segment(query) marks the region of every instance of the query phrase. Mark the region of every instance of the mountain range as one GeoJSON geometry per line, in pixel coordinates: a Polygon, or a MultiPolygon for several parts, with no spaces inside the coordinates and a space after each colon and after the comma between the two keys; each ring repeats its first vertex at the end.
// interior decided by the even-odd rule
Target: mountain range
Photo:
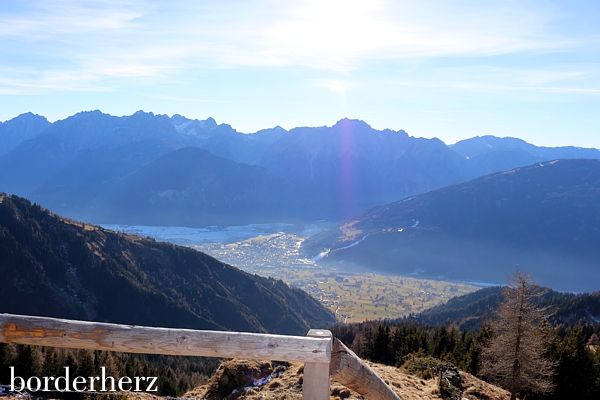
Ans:
{"type": "Polygon", "coordinates": [[[438,139],[413,138],[403,131],[375,130],[363,121],[344,119],[329,127],[271,128],[247,135],[213,119],[193,120],[177,115],[170,117],[140,111],[130,116],[118,117],[91,110],[53,123],[30,112],[0,124],[0,191],[25,197],[68,218],[98,224],[164,225],[196,227],[272,222],[344,221],[335,229],[304,241],[302,250],[309,258],[326,256],[321,262],[394,273],[458,280],[500,283],[516,264],[538,276],[542,284],[569,291],[591,291],[597,289],[595,282],[599,246],[598,203],[598,150],[572,147],[550,148],[535,146],[516,138],[476,137],[448,146],[438,139]]]}
{"type": "Polygon", "coordinates": [[[66,219],[20,197],[1,194],[0,199],[0,308],[0,312],[163,327],[261,332],[303,335],[311,328],[328,327],[335,321],[334,315],[304,291],[289,286],[283,282],[246,273],[195,250],[111,231],[66,219]]]}
{"type": "Polygon", "coordinates": [[[309,257],[323,257],[322,262],[396,274],[405,274],[454,280],[502,283],[515,266],[531,272],[544,285],[560,290],[581,292],[598,290],[598,279],[600,252],[600,160],[572,159],[546,162],[480,177],[465,183],[452,185],[385,205],[375,207],[305,241],[301,250],[309,257]]]}
{"type": "Polygon", "coordinates": [[[169,116],[140,112],[121,118],[90,110],[50,124],[44,117],[28,113],[0,124],[0,191],[26,197],[65,216],[94,223],[123,223],[201,226],[270,221],[342,220],[375,205],[387,203],[494,172],[557,158],[600,158],[600,152],[595,149],[537,147],[513,138],[476,137],[448,146],[437,139],[413,138],[403,131],[375,130],[363,121],[344,119],[329,127],[299,127],[288,131],[278,127],[249,134],[239,133],[227,124],[217,124],[214,119],[191,120],[179,115],[169,116]],[[244,185],[228,176],[234,170],[243,178],[244,185]],[[143,195],[133,193],[131,187],[147,187],[143,195]],[[227,189],[217,187],[220,181],[227,189]],[[173,211],[174,205],[183,212],[173,211]],[[196,150],[182,150],[191,146],[196,150]]]}

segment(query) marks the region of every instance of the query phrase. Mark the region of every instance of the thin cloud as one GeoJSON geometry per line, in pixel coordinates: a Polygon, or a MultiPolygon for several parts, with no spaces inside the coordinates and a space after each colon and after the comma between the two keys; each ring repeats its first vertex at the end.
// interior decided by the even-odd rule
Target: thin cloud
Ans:
{"type": "MultiPolygon", "coordinates": [[[[0,14],[0,53],[5,60],[23,60],[36,76],[33,81],[42,82],[59,70],[71,71],[63,75],[65,87],[69,87],[68,76],[74,76],[71,87],[82,87],[80,78],[87,77],[91,87],[118,84],[106,80],[119,79],[123,82],[180,82],[189,74],[200,69],[298,67],[347,74],[367,68],[374,63],[395,62],[405,65],[432,58],[449,57],[465,58],[517,53],[562,51],[575,46],[586,46],[582,41],[553,33],[552,26],[561,16],[544,3],[513,2],[443,1],[420,2],[380,0],[306,0],[291,2],[279,2],[274,0],[203,2],[189,0],[180,2],[96,0],[91,1],[63,0],[30,0],[17,12],[0,14]]],[[[27,83],[30,78],[16,74],[3,76],[15,85],[27,83]]],[[[537,77],[528,77],[530,84],[544,83],[537,77]]]]}
{"type": "Polygon", "coordinates": [[[126,5],[121,2],[111,1],[48,0],[44,1],[35,1],[31,0],[23,2],[22,9],[26,12],[20,13],[0,13],[0,37],[22,38],[26,41],[55,40],[62,35],[74,35],[95,32],[107,32],[135,27],[134,21],[143,15],[141,9],[144,3],[139,1],[130,2],[126,5]]]}
{"type": "Polygon", "coordinates": [[[89,82],[93,80],[86,77],[70,77],[70,79],[64,79],[60,80],[52,79],[23,80],[2,78],[0,81],[0,94],[17,95],[32,94],[50,90],[71,91],[100,92],[109,92],[115,90],[107,86],[95,85],[89,82]]]}
{"type": "Polygon", "coordinates": [[[457,110],[420,110],[417,112],[423,113],[442,114],[446,114],[461,113],[465,111],[457,110]]]}
{"type": "Polygon", "coordinates": [[[277,20],[265,26],[258,37],[251,35],[254,43],[246,47],[235,60],[254,65],[299,65],[344,71],[356,69],[373,59],[383,59],[422,58],[448,56],[484,56],[529,51],[553,51],[571,46],[575,40],[558,36],[547,28],[555,17],[550,11],[526,8],[518,3],[513,3],[511,8],[489,3],[487,7],[477,6],[477,2],[398,2],[375,0],[368,1],[336,0],[305,0],[291,3],[287,9],[282,9],[277,20]]]}
{"type": "Polygon", "coordinates": [[[346,103],[346,99],[347,85],[343,83],[339,82],[320,82],[322,83],[318,83],[318,86],[324,87],[334,93],[339,94],[343,105],[347,104],[346,103]]]}
{"type": "Polygon", "coordinates": [[[596,94],[600,94],[600,88],[584,88],[564,87],[548,87],[540,89],[543,90],[552,92],[573,93],[583,93],[596,94]]]}
{"type": "Polygon", "coordinates": [[[443,88],[458,89],[476,91],[526,91],[549,92],[572,93],[581,93],[600,94],[600,89],[596,88],[559,87],[535,86],[521,86],[499,85],[475,83],[422,83],[403,81],[388,82],[395,85],[426,88],[443,88]]]}
{"type": "Polygon", "coordinates": [[[387,82],[392,85],[440,89],[444,88],[477,91],[499,92],[504,91],[527,91],[550,92],[594,93],[598,91],[596,85],[598,81],[598,74],[593,65],[565,65],[555,68],[505,68],[485,66],[472,66],[437,68],[428,69],[425,73],[414,73],[410,75],[410,79],[394,79],[387,82]]]}
{"type": "Polygon", "coordinates": [[[210,99],[191,98],[179,97],[159,95],[147,95],[146,97],[166,100],[173,101],[185,102],[204,103],[225,103],[229,101],[210,99]]]}

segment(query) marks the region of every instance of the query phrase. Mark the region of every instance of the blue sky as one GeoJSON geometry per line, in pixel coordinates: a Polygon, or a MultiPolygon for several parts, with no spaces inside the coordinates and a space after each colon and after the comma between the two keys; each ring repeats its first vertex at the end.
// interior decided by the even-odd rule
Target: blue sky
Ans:
{"type": "Polygon", "coordinates": [[[343,117],[362,119],[377,129],[404,129],[412,136],[437,137],[450,144],[464,138],[485,134],[519,137],[537,145],[571,145],[600,148],[600,1],[482,1],[287,0],[209,1],[25,0],[0,2],[0,122],[30,111],[54,121],[93,108],[115,115],[129,115],[138,110],[203,119],[210,116],[246,134],[278,125],[284,127],[332,125],[343,117]]]}

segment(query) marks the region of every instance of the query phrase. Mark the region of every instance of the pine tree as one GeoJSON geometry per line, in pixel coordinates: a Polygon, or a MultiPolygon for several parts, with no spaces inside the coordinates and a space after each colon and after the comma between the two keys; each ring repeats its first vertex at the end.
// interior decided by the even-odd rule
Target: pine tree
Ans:
{"type": "Polygon", "coordinates": [[[470,366],[471,361],[468,357],[469,351],[471,346],[473,342],[473,336],[468,334],[465,328],[461,333],[460,337],[454,348],[453,353],[453,357],[457,362],[458,368],[467,371],[470,366]]]}
{"type": "Polygon", "coordinates": [[[580,326],[574,326],[570,334],[565,337],[558,347],[556,357],[558,361],[556,381],[556,390],[554,398],[558,399],[571,398],[583,400],[597,398],[598,394],[596,385],[599,372],[596,365],[594,353],[588,348],[580,326]]]}
{"type": "MultiPolygon", "coordinates": [[[[109,353],[107,353],[102,366],[104,366],[106,370],[106,374],[113,377],[117,380],[120,379],[121,375],[119,371],[119,370],[116,359],[109,353]]],[[[142,376],[150,376],[152,375],[145,374],[142,376]]]]}
{"type": "Polygon", "coordinates": [[[555,367],[555,363],[546,358],[547,349],[543,333],[538,329],[543,317],[543,311],[535,303],[543,293],[539,286],[533,284],[529,274],[523,275],[517,270],[513,276],[508,278],[508,284],[503,290],[504,301],[499,306],[493,325],[494,334],[482,351],[481,356],[481,375],[507,389],[511,392],[511,400],[515,400],[518,394],[523,394],[529,392],[544,394],[551,393],[554,387],[552,379],[555,367]]]}
{"type": "Polygon", "coordinates": [[[167,368],[167,370],[160,375],[158,383],[159,387],[159,396],[165,396],[176,397],[178,394],[178,390],[177,385],[175,382],[175,374],[171,368],[167,368]]]}
{"type": "Polygon", "coordinates": [[[370,359],[375,362],[389,364],[389,360],[391,355],[389,350],[390,336],[390,329],[388,325],[384,326],[380,324],[377,328],[376,332],[373,339],[372,351],[370,359]]]}
{"type": "Polygon", "coordinates": [[[440,328],[435,330],[433,338],[433,357],[440,359],[448,353],[452,351],[454,343],[454,333],[449,331],[444,323],[440,328]]]}
{"type": "Polygon", "coordinates": [[[58,356],[54,348],[49,348],[49,347],[45,349],[44,359],[42,367],[42,374],[45,376],[56,376],[60,373],[59,366],[58,356]]]}
{"type": "Polygon", "coordinates": [[[597,346],[595,350],[595,367],[597,372],[595,384],[595,389],[596,393],[600,396],[600,346],[597,346]]]}
{"type": "Polygon", "coordinates": [[[0,383],[4,383],[9,382],[10,376],[9,372],[9,368],[13,362],[13,358],[10,345],[6,343],[0,343],[0,383]]]}
{"type": "Polygon", "coordinates": [[[39,376],[42,370],[40,356],[39,351],[36,347],[28,345],[18,345],[17,348],[17,357],[15,361],[15,369],[22,378],[27,379],[33,376],[39,376]]]}
{"type": "Polygon", "coordinates": [[[82,350],[79,355],[78,364],[78,369],[77,371],[78,375],[85,377],[90,377],[95,375],[100,371],[95,371],[94,365],[94,361],[92,352],[88,350],[82,350]]]}
{"type": "Polygon", "coordinates": [[[65,367],[69,367],[70,372],[74,377],[77,373],[77,370],[78,366],[77,361],[73,355],[71,351],[68,351],[64,364],[65,367]]]}

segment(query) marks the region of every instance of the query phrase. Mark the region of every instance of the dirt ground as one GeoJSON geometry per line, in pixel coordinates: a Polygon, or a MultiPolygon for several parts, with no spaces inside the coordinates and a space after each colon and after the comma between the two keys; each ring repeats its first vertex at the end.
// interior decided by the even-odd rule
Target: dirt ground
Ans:
{"type": "MultiPolygon", "coordinates": [[[[267,400],[302,399],[303,363],[282,363],[262,361],[231,360],[222,364],[217,371],[206,384],[186,393],[183,397],[197,399],[218,400],[222,399],[233,400],[241,399],[256,400],[260,399],[267,400]]],[[[401,372],[398,368],[378,364],[368,363],[378,375],[404,400],[425,400],[442,399],[438,386],[437,379],[425,379],[401,372]]],[[[464,387],[462,398],[472,400],[503,400],[510,399],[509,392],[484,382],[468,374],[460,372],[464,387]]],[[[330,399],[348,399],[357,400],[363,397],[331,380],[330,399]]]]}

